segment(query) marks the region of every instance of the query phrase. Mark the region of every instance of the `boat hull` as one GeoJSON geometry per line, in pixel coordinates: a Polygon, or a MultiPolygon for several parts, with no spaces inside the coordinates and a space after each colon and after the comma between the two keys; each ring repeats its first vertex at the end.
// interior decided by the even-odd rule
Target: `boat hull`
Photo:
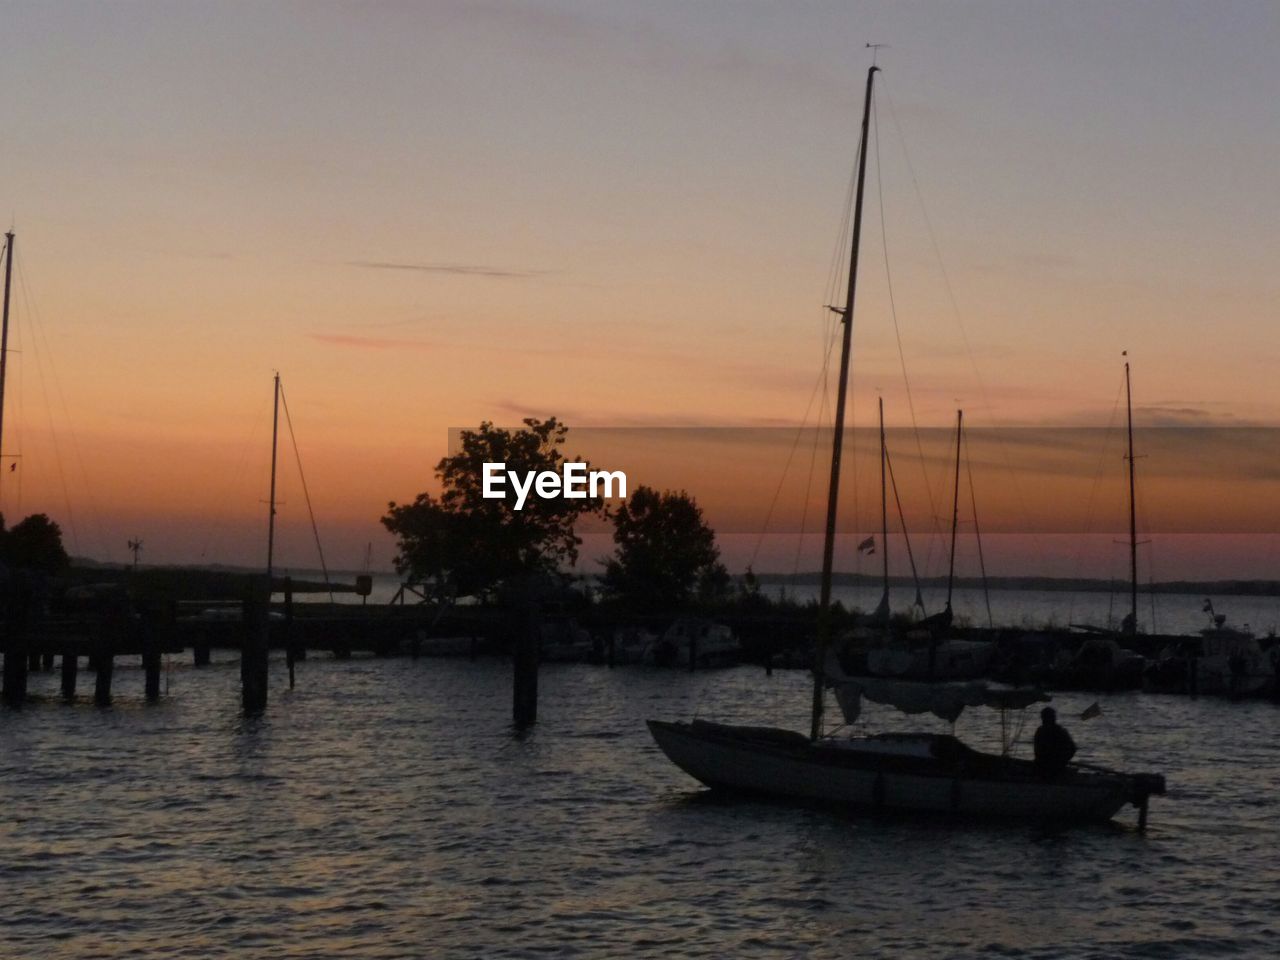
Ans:
{"type": "MultiPolygon", "coordinates": [[[[1026,761],[1007,760],[957,747],[965,753],[945,760],[869,749],[848,749],[811,742],[793,731],[729,726],[699,722],[691,724],[649,721],[650,730],[661,749],[682,770],[711,788],[848,808],[864,808],[909,813],[1067,821],[1107,821],[1129,802],[1143,808],[1150,793],[1163,793],[1163,779],[1154,776],[1071,770],[1049,781],[1035,776],[1026,761]]],[[[954,738],[932,738],[954,742],[954,738]]]]}

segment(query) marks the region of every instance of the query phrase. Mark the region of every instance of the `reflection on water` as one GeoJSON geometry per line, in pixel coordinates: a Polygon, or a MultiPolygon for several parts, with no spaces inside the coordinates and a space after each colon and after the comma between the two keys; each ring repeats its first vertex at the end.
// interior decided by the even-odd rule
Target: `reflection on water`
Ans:
{"type": "MultiPolygon", "coordinates": [[[[57,703],[56,674],[32,675],[37,703],[0,713],[4,858],[0,866],[0,955],[47,957],[284,955],[317,957],[734,956],[1080,956],[1197,957],[1270,951],[1280,907],[1273,863],[1280,832],[1274,790],[1276,706],[1126,695],[1102,699],[1102,718],[1070,722],[1094,697],[1056,697],[1086,759],[1167,773],[1171,796],[1153,800],[1151,830],[1139,837],[1129,810],[1115,826],[1047,833],[1024,825],[965,825],[858,817],[712,799],[659,755],[642,723],[649,716],[806,724],[806,677],[745,668],[697,674],[565,665],[542,668],[540,724],[521,737],[510,729],[510,670],[499,662],[312,659],[300,665],[298,688],[288,692],[282,663],[272,662],[273,698],[264,717],[241,718],[234,661],[200,671],[174,665],[171,695],[155,708],[141,705],[142,672],[119,666],[113,709],[57,703]]],[[[976,713],[963,717],[957,732],[975,744],[998,742],[998,723],[976,713]]],[[[871,722],[903,726],[904,720],[880,711],[871,722]]]]}

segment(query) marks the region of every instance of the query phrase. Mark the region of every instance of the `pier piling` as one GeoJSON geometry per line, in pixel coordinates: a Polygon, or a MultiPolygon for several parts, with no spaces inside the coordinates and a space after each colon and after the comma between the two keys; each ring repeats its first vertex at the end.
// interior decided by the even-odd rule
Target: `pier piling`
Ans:
{"type": "Polygon", "coordinates": [[[20,638],[11,633],[7,639],[8,647],[4,656],[3,679],[3,700],[10,705],[20,705],[25,701],[27,685],[27,657],[20,638]]]}
{"type": "Polygon", "coordinates": [[[74,700],[76,692],[78,669],[78,657],[72,649],[65,647],[61,659],[61,694],[66,701],[74,700]]]}
{"type": "Polygon", "coordinates": [[[518,729],[534,724],[537,718],[539,647],[540,617],[537,603],[530,596],[525,604],[523,629],[517,630],[513,661],[513,722],[518,729]]]}
{"type": "Polygon", "coordinates": [[[161,658],[160,647],[160,639],[162,614],[158,609],[150,608],[143,611],[142,619],[136,628],[142,652],[141,656],[144,673],[144,695],[147,702],[151,703],[158,702],[160,695],[161,658]]]}
{"type": "Polygon", "coordinates": [[[113,639],[107,630],[102,630],[95,639],[95,647],[94,662],[96,674],[94,699],[97,706],[106,707],[111,705],[111,688],[113,676],[114,664],[113,639]]]}
{"type": "Polygon", "coordinates": [[[267,634],[269,623],[267,604],[251,591],[244,601],[242,608],[242,623],[243,629],[241,667],[242,693],[242,705],[245,713],[259,713],[267,706],[268,682],[267,657],[267,634]]]}

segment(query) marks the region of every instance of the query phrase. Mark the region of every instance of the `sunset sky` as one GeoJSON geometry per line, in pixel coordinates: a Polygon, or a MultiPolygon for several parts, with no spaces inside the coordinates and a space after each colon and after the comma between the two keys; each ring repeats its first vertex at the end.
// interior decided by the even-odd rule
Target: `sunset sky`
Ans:
{"type": "MultiPolygon", "coordinates": [[[[826,349],[828,286],[855,151],[870,41],[882,44],[853,366],[854,422],[871,425],[879,390],[896,425],[911,422],[886,281],[887,261],[917,424],[945,429],[961,404],[974,427],[1112,423],[1128,349],[1141,425],[1280,424],[1280,184],[1280,10],[1274,3],[824,2],[38,3],[0,2],[0,209],[18,234],[6,416],[0,500],[7,521],[42,510],[61,522],[74,554],[123,562],[127,538],[142,537],[145,562],[262,562],[273,371],[280,370],[330,566],[390,566],[393,545],[377,521],[388,503],[430,488],[451,427],[555,415],[573,426],[788,426],[803,422],[826,349]]],[[[279,551],[284,564],[316,566],[287,432],[279,551]]],[[[1152,503],[1213,501],[1211,476],[1145,491],[1152,503]]],[[[1277,573],[1236,541],[1212,573],[1277,573]]],[[[1036,500],[1051,488],[1010,477],[992,496],[1036,500]]],[[[661,477],[697,493],[708,462],[661,477]]],[[[1169,574],[1196,575],[1194,556],[1169,574]]]]}

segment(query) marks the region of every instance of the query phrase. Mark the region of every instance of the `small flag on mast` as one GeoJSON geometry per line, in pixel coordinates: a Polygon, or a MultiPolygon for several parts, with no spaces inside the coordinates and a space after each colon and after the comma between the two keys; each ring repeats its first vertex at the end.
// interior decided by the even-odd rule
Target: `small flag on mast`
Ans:
{"type": "Polygon", "coordinates": [[[869,536],[858,544],[857,549],[859,553],[864,553],[871,554],[875,553],[875,540],[874,536],[869,536]]]}

